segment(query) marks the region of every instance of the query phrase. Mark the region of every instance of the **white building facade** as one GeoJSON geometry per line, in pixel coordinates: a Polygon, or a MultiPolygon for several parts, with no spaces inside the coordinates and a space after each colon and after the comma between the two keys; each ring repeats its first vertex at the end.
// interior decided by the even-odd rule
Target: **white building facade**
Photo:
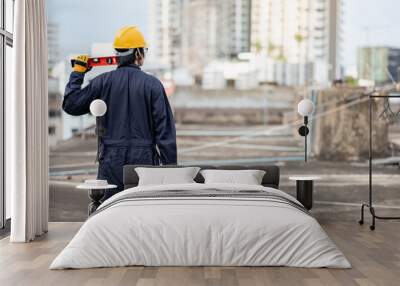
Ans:
{"type": "Polygon", "coordinates": [[[149,0],[149,40],[148,38],[149,45],[149,57],[150,61],[155,62],[166,67],[174,66],[178,66],[181,64],[179,55],[181,46],[182,22],[184,3],[189,0],[149,0]]]}
{"type": "Polygon", "coordinates": [[[150,31],[149,41],[150,47],[149,57],[151,61],[156,61],[172,69],[183,67],[187,68],[193,75],[199,75],[207,64],[216,59],[226,59],[235,57],[242,52],[248,52],[250,48],[250,22],[251,0],[150,0],[150,21],[149,25],[150,31]]]}
{"type": "Polygon", "coordinates": [[[59,91],[59,80],[51,76],[48,80],[48,104],[49,108],[48,113],[48,143],[50,147],[57,145],[59,141],[63,140],[63,131],[62,108],[62,95],[59,91]]]}
{"type": "MultiPolygon", "coordinates": [[[[251,43],[252,51],[257,54],[267,62],[266,58],[273,59],[277,66],[275,73],[275,78],[285,78],[289,85],[295,84],[324,84],[341,77],[340,53],[342,14],[343,5],[341,0],[253,0],[251,16],[251,43]],[[286,74],[276,75],[282,71],[286,74]]],[[[267,82],[274,78],[265,78],[267,82]]]]}
{"type": "Polygon", "coordinates": [[[150,0],[150,35],[149,39],[150,49],[150,60],[163,65],[167,69],[186,68],[193,76],[201,76],[205,67],[216,60],[233,60],[241,53],[250,51],[257,55],[256,63],[258,71],[258,81],[263,82],[276,82],[283,85],[302,85],[306,84],[327,85],[332,81],[341,77],[340,51],[341,39],[342,12],[343,8],[342,0],[181,0],[150,0]]]}
{"type": "Polygon", "coordinates": [[[47,27],[47,32],[48,52],[48,65],[51,70],[59,61],[60,59],[59,50],[60,52],[59,39],[59,26],[57,23],[53,22],[48,22],[47,27]]]}

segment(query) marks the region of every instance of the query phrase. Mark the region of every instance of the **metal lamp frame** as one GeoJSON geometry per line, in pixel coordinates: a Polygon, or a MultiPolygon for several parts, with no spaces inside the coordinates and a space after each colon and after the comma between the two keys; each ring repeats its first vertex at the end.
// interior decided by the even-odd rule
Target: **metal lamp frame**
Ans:
{"type": "Polygon", "coordinates": [[[373,152],[372,148],[373,144],[372,135],[372,103],[375,98],[381,99],[400,98],[400,95],[376,95],[374,91],[373,93],[368,94],[369,98],[369,198],[368,203],[363,203],[361,206],[361,219],[359,220],[359,224],[362,225],[364,224],[364,208],[368,208],[372,217],[372,223],[370,226],[370,230],[375,230],[376,219],[387,220],[399,220],[400,216],[381,216],[377,215],[375,209],[373,205],[373,180],[372,182],[373,175],[372,168],[373,152]]]}
{"type": "Polygon", "coordinates": [[[305,162],[307,162],[308,155],[307,154],[307,148],[308,150],[307,141],[307,135],[309,134],[308,121],[308,116],[304,116],[304,125],[299,128],[299,135],[303,136],[305,139],[304,146],[305,148],[304,153],[305,151],[304,158],[305,162]]]}

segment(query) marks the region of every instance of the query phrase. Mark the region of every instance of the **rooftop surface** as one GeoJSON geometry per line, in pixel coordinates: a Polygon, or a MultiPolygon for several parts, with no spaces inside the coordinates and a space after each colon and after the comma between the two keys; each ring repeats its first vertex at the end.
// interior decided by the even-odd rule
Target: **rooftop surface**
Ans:
{"type": "MultiPolygon", "coordinates": [[[[326,162],[316,161],[312,159],[306,165],[303,161],[302,141],[291,133],[286,131],[266,136],[245,136],[255,130],[241,127],[185,126],[178,126],[178,140],[179,160],[180,164],[198,163],[221,164],[278,164],[281,169],[281,180],[280,189],[295,196],[295,182],[289,180],[289,176],[302,175],[316,175],[321,176],[321,180],[315,182],[314,207],[311,211],[315,217],[323,221],[341,220],[348,221],[358,221],[360,213],[360,204],[368,200],[368,166],[366,161],[356,162],[326,162]]],[[[76,185],[86,179],[96,177],[97,168],[95,163],[96,149],[96,138],[89,135],[84,138],[77,137],[63,142],[51,150],[50,157],[50,171],[51,175],[50,190],[50,221],[84,221],[87,217],[87,206],[89,202],[87,192],[75,189],[76,185]]],[[[400,170],[398,166],[385,166],[379,165],[374,167],[374,202],[378,205],[380,214],[396,213],[400,214],[400,170]]],[[[258,130],[263,132],[266,127],[259,126],[258,130]]]]}

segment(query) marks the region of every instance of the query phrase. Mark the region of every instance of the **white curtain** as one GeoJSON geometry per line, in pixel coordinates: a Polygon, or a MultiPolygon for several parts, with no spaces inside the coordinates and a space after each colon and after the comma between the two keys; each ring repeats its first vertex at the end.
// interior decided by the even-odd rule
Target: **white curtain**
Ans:
{"type": "Polygon", "coordinates": [[[14,59],[12,94],[6,98],[6,187],[11,189],[11,233],[10,242],[28,242],[48,231],[48,224],[48,124],[47,120],[48,112],[48,101],[47,80],[48,76],[47,55],[47,34],[45,0],[16,0],[15,5],[13,61],[14,59]]]}

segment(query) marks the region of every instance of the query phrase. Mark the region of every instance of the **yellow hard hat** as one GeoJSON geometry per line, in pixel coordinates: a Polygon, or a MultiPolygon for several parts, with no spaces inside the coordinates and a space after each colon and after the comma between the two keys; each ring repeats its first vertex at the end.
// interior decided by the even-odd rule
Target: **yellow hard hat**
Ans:
{"type": "Polygon", "coordinates": [[[133,26],[128,26],[120,29],[117,33],[115,37],[114,43],[113,45],[115,49],[127,49],[142,48],[146,48],[147,44],[142,33],[135,27],[133,26]]]}

